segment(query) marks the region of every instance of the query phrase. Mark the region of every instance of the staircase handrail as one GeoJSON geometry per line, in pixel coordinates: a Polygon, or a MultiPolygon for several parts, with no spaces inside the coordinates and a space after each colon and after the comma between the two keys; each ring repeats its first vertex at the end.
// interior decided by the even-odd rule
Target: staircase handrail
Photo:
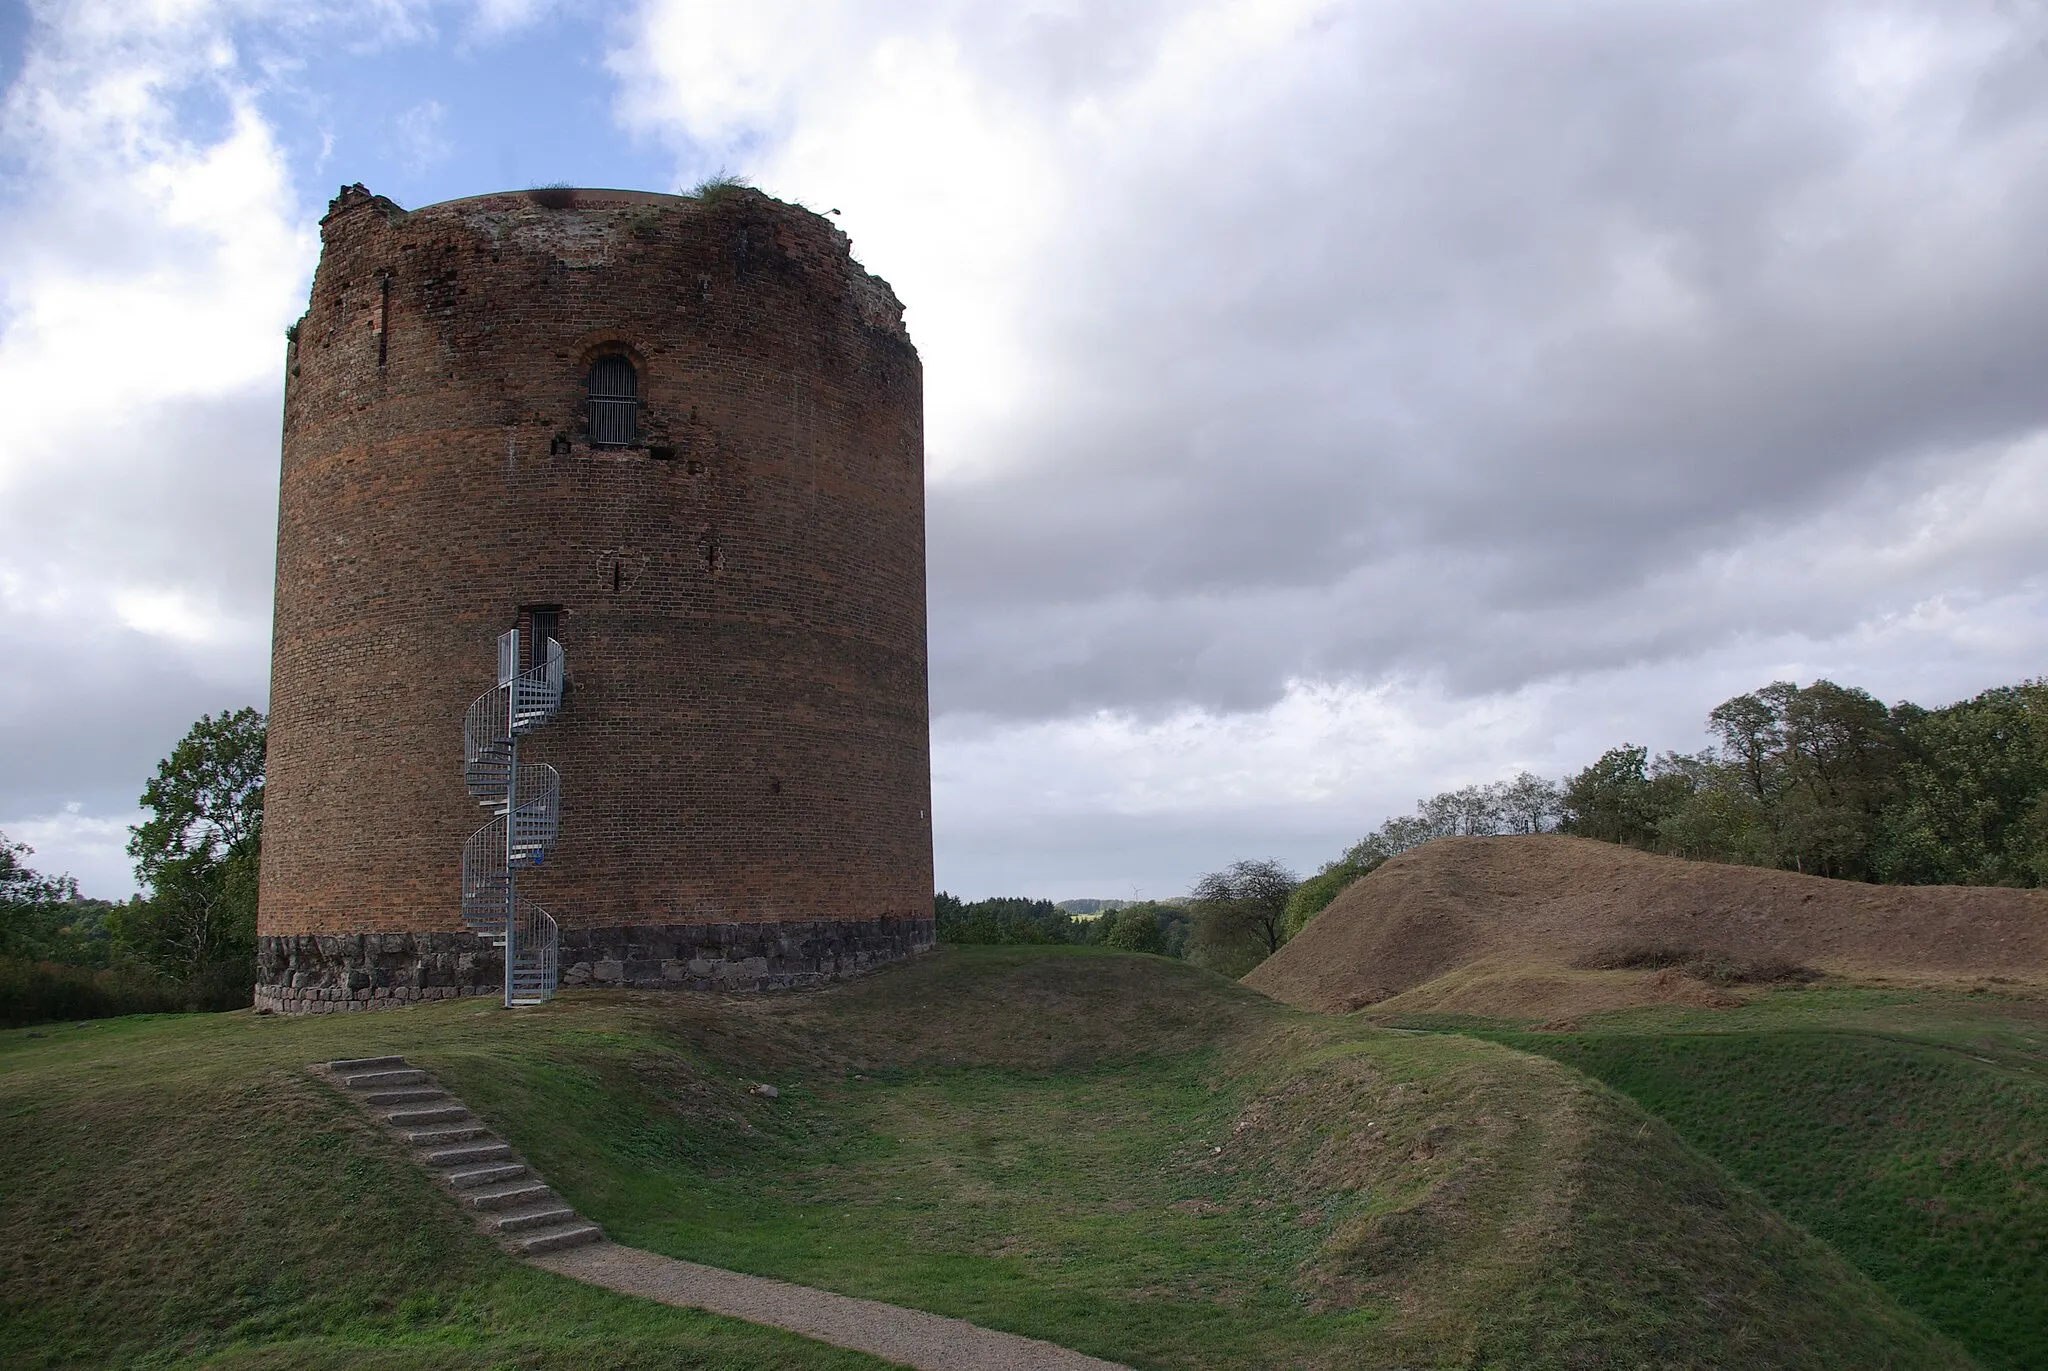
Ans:
{"type": "Polygon", "coordinates": [[[498,637],[497,685],[471,702],[464,715],[464,774],[466,789],[495,816],[465,840],[461,869],[461,912],[464,923],[485,943],[505,949],[505,1001],[508,1006],[538,1004],[553,996],[558,983],[559,928],[547,910],[517,895],[515,869],[539,864],[558,840],[560,825],[560,775],[551,764],[519,762],[518,737],[551,721],[560,710],[565,677],[563,649],[552,636],[544,640],[539,662],[521,671],[520,634],[516,628],[498,637]]]}
{"type": "Polygon", "coordinates": [[[517,674],[509,684],[513,698],[512,725],[514,733],[522,733],[541,726],[553,719],[560,709],[564,678],[564,653],[559,642],[551,637],[544,642],[541,663],[517,674]]]}

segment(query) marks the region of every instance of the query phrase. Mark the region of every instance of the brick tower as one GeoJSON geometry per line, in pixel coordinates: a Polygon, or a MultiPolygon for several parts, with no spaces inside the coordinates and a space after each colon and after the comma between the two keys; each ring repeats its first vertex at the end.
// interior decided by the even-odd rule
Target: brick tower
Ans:
{"type": "Polygon", "coordinates": [[[259,948],[258,1007],[315,1011],[498,991],[503,957],[466,930],[459,913],[462,845],[480,819],[462,774],[463,709],[492,683],[494,641],[507,629],[562,643],[567,669],[559,713],[527,749],[561,776],[561,837],[544,865],[520,881],[558,920],[563,984],[763,989],[814,983],[927,949],[933,941],[926,670],[921,368],[891,289],[851,260],[847,239],[822,218],[744,187],[695,197],[556,189],[475,197],[411,211],[352,185],[330,205],[311,301],[288,346],[259,948]]]}

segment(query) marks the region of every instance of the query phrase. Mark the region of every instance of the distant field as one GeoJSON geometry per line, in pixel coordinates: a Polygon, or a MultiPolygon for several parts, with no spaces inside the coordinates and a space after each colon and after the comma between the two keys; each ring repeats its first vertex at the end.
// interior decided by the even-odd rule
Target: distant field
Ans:
{"type": "Polygon", "coordinates": [[[1391,1021],[1415,1027],[1458,1028],[1565,1062],[1621,1090],[1766,1198],[1778,1211],[1829,1242],[1898,1299],[1959,1341],[1987,1367],[2048,1368],[2048,1000],[1986,994],[1813,988],[1776,991],[1740,1008],[1708,1011],[1656,1008],[1581,1017],[1573,1033],[1531,1033],[1479,1020],[1404,1016],[1391,1021]]]}
{"type": "Polygon", "coordinates": [[[434,1069],[617,1239],[671,1254],[953,1314],[1147,1368],[1944,1367],[1970,1360],[1819,1242],[1790,1227],[1620,1097],[1562,1067],[1465,1036],[1401,1033],[1293,1010],[1170,960],[1076,949],[952,949],[823,993],[753,998],[582,994],[521,1014],[464,1002],[346,1018],[184,1017],[0,1035],[0,1363],[10,1367],[857,1367],[878,1363],[758,1329],[587,1291],[504,1259],[371,1128],[299,1069],[308,1060],[399,1051],[434,1069]]]}

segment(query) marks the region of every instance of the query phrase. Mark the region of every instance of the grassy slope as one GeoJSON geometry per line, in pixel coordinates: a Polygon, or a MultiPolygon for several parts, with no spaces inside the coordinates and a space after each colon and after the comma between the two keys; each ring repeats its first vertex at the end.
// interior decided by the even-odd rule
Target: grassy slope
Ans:
{"type": "Polygon", "coordinates": [[[549,1276],[504,1257],[358,1112],[295,1069],[301,1061],[378,1036],[384,1024],[282,1025],[237,1014],[101,1021],[77,1027],[0,1035],[0,1150],[9,1170],[0,1192],[0,1364],[12,1368],[132,1365],[305,1368],[879,1367],[883,1363],[745,1325],[618,1297],[549,1276]]]}
{"type": "Polygon", "coordinates": [[[1465,1022],[1462,1026],[1569,1063],[1624,1091],[1761,1193],[1782,1213],[1824,1238],[1895,1296],[1968,1347],[1987,1367],[2048,1367],[2048,1005],[2039,1000],[1896,990],[1812,989],[1778,992],[1742,1008],[1717,1012],[1649,1010],[1582,1018],[1579,1033],[1515,1033],[1465,1022]]]}
{"type": "Polygon", "coordinates": [[[517,1016],[470,1003],[324,1021],[218,1017],[124,1022],[0,1039],[0,1142],[14,1169],[0,1206],[0,1362],[28,1367],[176,1361],[225,1366],[875,1365],[755,1329],[588,1292],[503,1260],[382,1141],[296,1069],[321,1057],[399,1050],[436,1069],[615,1237],[662,1251],[972,1318],[1147,1367],[1952,1366],[1967,1359],[1616,1096],[1563,1068],[1465,1037],[1399,1034],[1290,1010],[1166,960],[1060,950],[958,949],[821,994],[750,999],[578,996],[517,1016]],[[759,1079],[782,1088],[775,1101],[746,1092],[759,1079]]]}

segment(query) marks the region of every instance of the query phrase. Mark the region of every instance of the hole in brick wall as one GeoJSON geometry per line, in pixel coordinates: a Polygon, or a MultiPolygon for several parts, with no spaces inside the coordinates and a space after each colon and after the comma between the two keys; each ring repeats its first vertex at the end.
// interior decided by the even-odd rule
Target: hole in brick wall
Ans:
{"type": "Polygon", "coordinates": [[[620,592],[622,580],[622,566],[620,562],[614,561],[611,568],[611,588],[614,595],[620,592]]]}
{"type": "Polygon", "coordinates": [[[705,559],[707,571],[716,574],[722,570],[724,559],[722,549],[714,543],[705,549],[705,559]]]}
{"type": "Polygon", "coordinates": [[[673,460],[676,450],[670,446],[650,446],[648,450],[651,459],[664,461],[673,460]]]}
{"type": "Polygon", "coordinates": [[[695,476],[702,474],[703,466],[699,461],[692,460],[686,463],[686,470],[688,475],[695,476]]]}
{"type": "Polygon", "coordinates": [[[568,436],[557,434],[550,442],[549,451],[550,455],[568,455],[572,449],[568,436]]]}

